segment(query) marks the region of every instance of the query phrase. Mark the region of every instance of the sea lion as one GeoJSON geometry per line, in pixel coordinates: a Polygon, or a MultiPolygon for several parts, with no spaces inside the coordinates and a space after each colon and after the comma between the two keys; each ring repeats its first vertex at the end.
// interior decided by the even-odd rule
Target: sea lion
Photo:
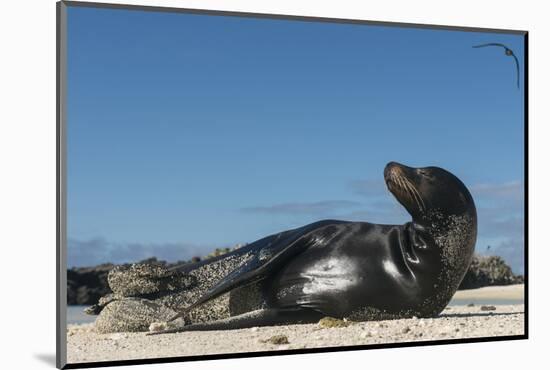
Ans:
{"type": "Polygon", "coordinates": [[[186,274],[212,263],[219,263],[225,259],[241,261],[234,268],[190,305],[169,320],[185,317],[190,312],[227,292],[231,292],[230,305],[231,317],[223,319],[192,324],[151,334],[196,330],[219,330],[261,326],[316,322],[326,316],[356,320],[368,320],[436,316],[444,309],[457,289],[469,266],[473,255],[477,233],[477,216],[474,201],[464,184],[450,172],[438,167],[412,168],[391,161],[385,168],[384,177],[388,189],[412,216],[413,220],[402,225],[382,225],[363,222],[324,220],[266,237],[215,259],[176,268],[180,272],[186,274]]]}

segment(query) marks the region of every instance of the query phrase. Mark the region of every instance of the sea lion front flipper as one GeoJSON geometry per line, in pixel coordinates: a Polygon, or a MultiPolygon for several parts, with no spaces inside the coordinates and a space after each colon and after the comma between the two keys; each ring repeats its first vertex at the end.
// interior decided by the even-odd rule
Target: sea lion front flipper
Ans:
{"type": "Polygon", "coordinates": [[[323,315],[315,311],[307,309],[260,309],[224,319],[213,321],[182,326],[182,327],[147,333],[147,335],[153,335],[173,333],[188,331],[230,330],[262,326],[267,326],[303,323],[308,323],[317,322],[323,315]]]}

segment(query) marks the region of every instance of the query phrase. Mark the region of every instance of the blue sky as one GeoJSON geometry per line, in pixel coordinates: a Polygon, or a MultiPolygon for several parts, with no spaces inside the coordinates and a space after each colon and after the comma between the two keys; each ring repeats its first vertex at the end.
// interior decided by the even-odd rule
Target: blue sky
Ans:
{"type": "Polygon", "coordinates": [[[278,20],[68,7],[68,253],[70,266],[136,261],[153,255],[173,261],[206,254],[213,248],[254,241],[263,236],[325,218],[332,218],[396,224],[408,221],[408,216],[384,187],[382,172],[386,163],[393,160],[413,166],[437,165],[453,172],[470,188],[478,207],[479,225],[478,252],[502,255],[518,273],[523,271],[523,74],[517,90],[514,60],[497,47],[474,49],[472,45],[500,41],[515,51],[523,70],[523,37],[514,35],[278,20]]]}

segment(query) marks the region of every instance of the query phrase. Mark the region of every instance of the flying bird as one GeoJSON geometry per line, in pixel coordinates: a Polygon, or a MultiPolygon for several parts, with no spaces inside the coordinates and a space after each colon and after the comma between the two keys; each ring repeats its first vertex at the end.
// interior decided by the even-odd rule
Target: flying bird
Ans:
{"type": "Polygon", "coordinates": [[[500,43],[486,43],[488,44],[484,44],[473,46],[473,48],[478,48],[492,46],[500,47],[504,48],[506,57],[507,56],[512,56],[514,59],[516,67],[517,77],[517,86],[519,90],[519,63],[518,59],[512,50],[505,45],[500,43]]]}

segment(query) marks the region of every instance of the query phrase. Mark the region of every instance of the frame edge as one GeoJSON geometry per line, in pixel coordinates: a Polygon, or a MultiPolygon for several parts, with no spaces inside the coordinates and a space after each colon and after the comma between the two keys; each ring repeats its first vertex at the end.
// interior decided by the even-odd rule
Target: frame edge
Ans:
{"type": "Polygon", "coordinates": [[[56,334],[56,367],[62,370],[67,364],[67,344],[66,340],[67,322],[67,304],[66,297],[67,293],[66,258],[67,253],[66,246],[66,123],[66,78],[67,46],[67,6],[64,1],[56,2],[56,247],[56,334]]]}

